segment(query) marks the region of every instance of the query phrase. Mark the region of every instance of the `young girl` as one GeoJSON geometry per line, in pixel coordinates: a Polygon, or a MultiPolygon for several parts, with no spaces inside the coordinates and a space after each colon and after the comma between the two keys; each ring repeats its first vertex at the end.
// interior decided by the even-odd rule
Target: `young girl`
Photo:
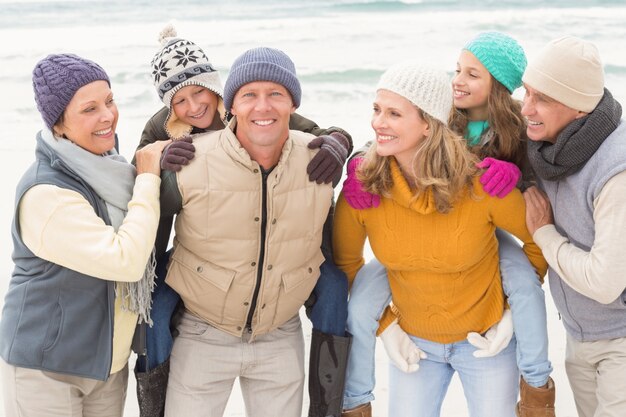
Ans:
{"type": "MultiPolygon", "coordinates": [[[[156,141],[171,138],[175,140],[164,152],[162,166],[165,170],[178,171],[192,158],[195,150],[188,135],[224,129],[226,118],[223,101],[223,89],[218,73],[202,50],[193,42],[177,37],[174,29],[169,25],[160,34],[162,47],[152,59],[152,74],[155,87],[165,106],[148,121],[143,131],[139,148],[156,141]]],[[[322,264],[320,278],[313,292],[311,307],[306,310],[313,324],[309,381],[310,417],[339,416],[342,406],[345,370],[350,339],[345,332],[347,313],[347,284],[344,274],[334,265],[330,248],[330,232],[331,220],[326,223],[323,249],[327,261],[322,264]],[[336,350],[331,353],[324,347],[330,344],[336,350]]],[[[153,327],[146,329],[148,369],[166,368],[173,342],[170,330],[170,319],[180,298],[164,281],[169,254],[166,250],[174,217],[162,216],[156,242],[158,284],[153,295],[153,327]]],[[[338,182],[345,161],[352,148],[351,136],[338,126],[322,129],[313,122],[297,114],[291,114],[290,129],[303,131],[318,136],[309,143],[309,148],[322,148],[306,168],[310,180],[322,183],[338,182]]],[[[164,393],[156,395],[161,401],[164,397],[164,393]]]]}
{"type": "MultiPolygon", "coordinates": [[[[453,82],[455,110],[450,117],[450,127],[464,136],[470,149],[483,160],[478,166],[487,170],[481,178],[484,189],[492,195],[503,197],[515,187],[525,164],[525,128],[520,105],[510,94],[521,85],[521,77],[527,63],[523,50],[513,38],[498,32],[484,32],[470,41],[461,52],[453,82]]],[[[522,374],[521,387],[521,400],[518,406],[518,414],[523,417],[533,410],[542,410],[543,415],[554,415],[554,383],[549,377],[552,368],[548,356],[548,344],[544,295],[539,278],[513,238],[503,231],[497,230],[501,270],[504,290],[511,308],[518,348],[518,365],[522,374]]],[[[363,356],[351,355],[347,377],[345,408],[357,408],[373,400],[374,377],[373,360],[377,319],[389,301],[385,269],[375,259],[360,270],[351,289],[349,308],[348,329],[354,336],[352,352],[363,352],[363,356]],[[366,357],[372,361],[363,366],[366,357]]],[[[377,203],[378,196],[363,192],[354,174],[358,161],[355,157],[349,164],[349,175],[343,188],[347,200],[354,208],[366,208],[377,203]]],[[[468,339],[482,349],[476,355],[492,355],[506,345],[506,333],[501,331],[497,340],[487,340],[493,337],[492,331],[486,339],[476,334],[469,335],[468,339]]]]}
{"type": "Polygon", "coordinates": [[[12,227],[14,269],[6,296],[0,326],[0,366],[6,415],[30,417],[55,416],[122,416],[126,394],[131,343],[138,318],[148,322],[150,293],[154,277],[149,262],[159,217],[160,156],[166,142],[150,145],[136,153],[136,169],[115,150],[118,115],[108,75],[96,63],[71,54],[54,54],[39,61],[32,73],[36,104],[47,126],[37,134],[36,160],[24,175],[17,187],[14,223],[12,227]]]}
{"type": "MultiPolygon", "coordinates": [[[[502,350],[492,357],[475,358],[476,349],[466,339],[469,332],[483,333],[495,324],[495,332],[500,333],[503,319],[504,302],[499,271],[495,228],[500,227],[514,234],[524,243],[524,251],[539,274],[545,273],[546,263],[526,228],[524,202],[518,189],[502,198],[494,198],[484,192],[475,174],[474,159],[462,139],[448,128],[447,121],[452,105],[452,93],[447,74],[403,63],[388,70],[379,81],[372,119],[376,140],[357,172],[365,190],[380,197],[379,207],[366,210],[355,210],[341,197],[338,203],[335,218],[333,242],[337,264],[352,282],[363,263],[363,246],[367,237],[376,256],[388,273],[388,284],[394,304],[386,309],[380,321],[381,338],[394,366],[390,366],[389,416],[438,416],[445,393],[454,372],[459,372],[471,417],[510,417],[514,415],[518,377],[515,355],[515,341],[505,342],[502,350]]],[[[372,415],[363,407],[343,413],[348,416],[372,415]]],[[[354,349],[350,355],[358,362],[364,358],[354,349]]]]}

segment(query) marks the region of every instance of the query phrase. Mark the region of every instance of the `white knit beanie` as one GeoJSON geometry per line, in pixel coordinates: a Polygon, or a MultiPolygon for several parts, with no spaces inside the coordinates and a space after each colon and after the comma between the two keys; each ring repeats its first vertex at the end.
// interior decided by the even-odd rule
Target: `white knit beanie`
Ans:
{"type": "Polygon", "coordinates": [[[453,96],[450,78],[444,71],[434,69],[415,63],[402,63],[390,67],[381,77],[377,86],[377,90],[384,89],[400,95],[408,100],[423,111],[446,125],[453,103],[453,96]]]}
{"type": "Polygon", "coordinates": [[[543,94],[573,109],[589,113],[593,111],[604,95],[604,73],[598,50],[594,44],[572,36],[566,36],[552,41],[545,46],[535,58],[530,61],[523,76],[524,83],[543,94]]]}

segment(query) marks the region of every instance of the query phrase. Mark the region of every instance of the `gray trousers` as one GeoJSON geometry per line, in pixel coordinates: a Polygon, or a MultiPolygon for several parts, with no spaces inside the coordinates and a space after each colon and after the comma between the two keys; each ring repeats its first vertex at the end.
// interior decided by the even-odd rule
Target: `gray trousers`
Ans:
{"type": "Polygon", "coordinates": [[[568,333],[567,338],[565,366],[569,382],[572,389],[579,417],[626,417],[626,338],[622,338],[589,342],[580,342],[575,340],[568,333]]]}
{"type": "Polygon", "coordinates": [[[6,417],[122,417],[127,390],[128,374],[128,366],[116,373],[111,375],[107,381],[100,381],[92,379],[26,368],[13,366],[0,359],[0,368],[2,391],[4,400],[6,417]]]}
{"type": "Polygon", "coordinates": [[[239,378],[247,417],[300,417],[302,412],[304,377],[304,342],[300,319],[297,315],[272,332],[257,337],[250,343],[247,332],[241,337],[236,337],[217,329],[191,314],[185,313],[178,326],[179,334],[174,343],[170,361],[170,372],[166,398],[165,417],[222,417],[235,380],[239,378]]]}

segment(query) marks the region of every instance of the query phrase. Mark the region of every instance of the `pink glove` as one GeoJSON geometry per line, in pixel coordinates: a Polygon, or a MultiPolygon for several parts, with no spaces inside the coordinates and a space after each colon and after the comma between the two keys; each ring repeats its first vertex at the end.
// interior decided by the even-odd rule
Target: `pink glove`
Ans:
{"type": "Polygon", "coordinates": [[[513,163],[488,157],[475,166],[482,169],[486,169],[480,179],[484,189],[489,195],[503,198],[511,192],[516,186],[521,176],[521,170],[513,163]]]}
{"type": "Polygon", "coordinates": [[[380,203],[380,197],[376,195],[363,190],[361,182],[356,178],[356,170],[363,161],[363,157],[354,157],[349,161],[347,169],[347,177],[343,184],[343,194],[346,200],[351,207],[358,210],[374,207],[378,207],[380,203]]]}

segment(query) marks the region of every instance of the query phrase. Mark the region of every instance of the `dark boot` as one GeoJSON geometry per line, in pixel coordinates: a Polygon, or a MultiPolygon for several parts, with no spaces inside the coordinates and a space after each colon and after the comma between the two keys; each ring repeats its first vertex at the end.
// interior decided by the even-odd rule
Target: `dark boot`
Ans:
{"type": "Polygon", "coordinates": [[[519,417],[555,417],[555,387],[554,382],[550,377],[548,380],[547,387],[536,388],[529,385],[521,378],[520,381],[520,400],[516,408],[516,415],[519,417]]]}
{"type": "Polygon", "coordinates": [[[169,357],[165,362],[159,365],[155,368],[148,371],[140,372],[136,366],[135,371],[137,382],[136,388],[139,407],[140,417],[164,417],[164,411],[165,399],[169,373],[169,357]]]}
{"type": "Polygon", "coordinates": [[[310,400],[309,417],[325,417],[330,416],[341,417],[347,362],[352,336],[342,337],[324,333],[313,329],[311,343],[309,370],[309,394],[310,400]]]}

